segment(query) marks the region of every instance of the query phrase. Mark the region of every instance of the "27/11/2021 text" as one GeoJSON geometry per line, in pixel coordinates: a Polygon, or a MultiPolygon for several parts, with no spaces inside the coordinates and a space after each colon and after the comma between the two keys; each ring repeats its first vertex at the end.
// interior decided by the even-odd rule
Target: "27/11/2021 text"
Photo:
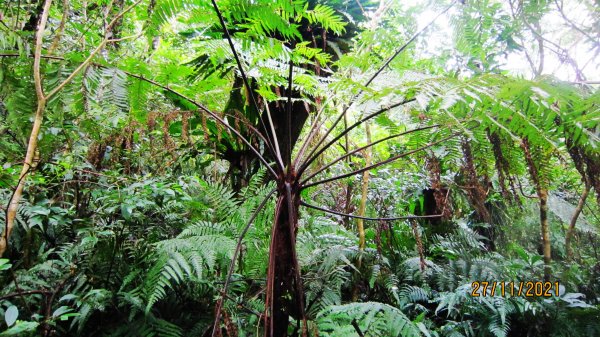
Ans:
{"type": "Polygon", "coordinates": [[[471,296],[475,297],[484,296],[496,296],[498,295],[504,297],[510,296],[537,297],[546,297],[559,296],[559,290],[560,286],[559,282],[526,281],[520,281],[516,282],[512,281],[508,282],[498,281],[474,281],[471,285],[471,296]]]}

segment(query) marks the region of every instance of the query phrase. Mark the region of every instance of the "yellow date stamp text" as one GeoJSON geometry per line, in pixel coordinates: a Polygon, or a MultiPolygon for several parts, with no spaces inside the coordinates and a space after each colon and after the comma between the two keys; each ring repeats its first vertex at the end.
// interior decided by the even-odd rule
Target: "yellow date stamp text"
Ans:
{"type": "Polygon", "coordinates": [[[471,285],[471,296],[474,297],[498,296],[507,297],[512,297],[516,296],[521,297],[546,297],[559,296],[559,290],[560,286],[559,282],[527,281],[474,281],[471,285]]]}

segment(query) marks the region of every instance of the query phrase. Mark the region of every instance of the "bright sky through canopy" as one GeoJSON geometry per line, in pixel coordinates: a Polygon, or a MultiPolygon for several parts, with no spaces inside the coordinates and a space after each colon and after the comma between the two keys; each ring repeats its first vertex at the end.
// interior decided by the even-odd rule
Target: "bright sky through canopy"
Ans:
{"type": "MultiPolygon", "coordinates": [[[[573,27],[592,27],[594,22],[588,13],[592,13],[584,1],[567,0],[558,2],[552,11],[544,14],[540,21],[541,34],[544,39],[544,55],[542,75],[552,75],[562,80],[569,81],[578,81],[574,67],[578,67],[587,82],[600,82],[600,60],[597,56],[600,51],[600,40],[597,33],[591,37],[595,42],[573,27]],[[557,9],[562,2],[563,14],[557,9]]],[[[446,42],[454,40],[451,34],[455,34],[450,20],[460,15],[461,7],[458,3],[445,15],[440,16],[435,22],[435,26],[431,28],[421,46],[426,54],[436,55],[443,49],[452,48],[446,42]]],[[[539,62],[538,49],[534,34],[525,28],[526,38],[533,43],[526,44],[524,50],[513,50],[500,60],[502,69],[508,71],[512,74],[531,78],[535,75],[525,53],[528,53],[534,64],[539,62]]],[[[402,9],[408,9],[412,7],[423,8],[418,16],[419,30],[433,20],[442,7],[432,5],[431,1],[417,0],[401,1],[402,9]]],[[[510,16],[511,12],[510,1],[501,1],[503,11],[510,16]]],[[[493,3],[498,1],[489,1],[493,3]]]]}

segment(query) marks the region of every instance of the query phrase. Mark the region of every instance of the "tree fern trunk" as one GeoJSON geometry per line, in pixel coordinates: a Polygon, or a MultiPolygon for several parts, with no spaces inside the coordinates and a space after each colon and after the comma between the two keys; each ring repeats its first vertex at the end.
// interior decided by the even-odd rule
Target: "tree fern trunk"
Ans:
{"type": "Polygon", "coordinates": [[[299,278],[299,267],[297,259],[295,246],[297,227],[298,212],[300,201],[298,189],[292,188],[291,203],[287,197],[285,191],[281,187],[276,206],[269,256],[269,263],[267,277],[266,310],[265,319],[265,337],[278,337],[287,336],[289,320],[290,316],[299,319],[303,316],[303,293],[299,278]]]}

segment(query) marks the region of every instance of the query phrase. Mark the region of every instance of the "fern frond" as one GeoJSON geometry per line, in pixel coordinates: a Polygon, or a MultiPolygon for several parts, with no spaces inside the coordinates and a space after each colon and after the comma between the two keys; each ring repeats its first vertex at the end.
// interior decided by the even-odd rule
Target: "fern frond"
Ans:
{"type": "Polygon", "coordinates": [[[353,303],[342,305],[333,306],[321,311],[317,317],[317,323],[319,327],[319,331],[325,336],[340,336],[342,333],[351,336],[359,336],[351,323],[353,322],[359,326],[362,332],[370,336],[421,336],[421,331],[402,311],[386,304],[375,302],[367,302],[365,303],[353,303]]]}

